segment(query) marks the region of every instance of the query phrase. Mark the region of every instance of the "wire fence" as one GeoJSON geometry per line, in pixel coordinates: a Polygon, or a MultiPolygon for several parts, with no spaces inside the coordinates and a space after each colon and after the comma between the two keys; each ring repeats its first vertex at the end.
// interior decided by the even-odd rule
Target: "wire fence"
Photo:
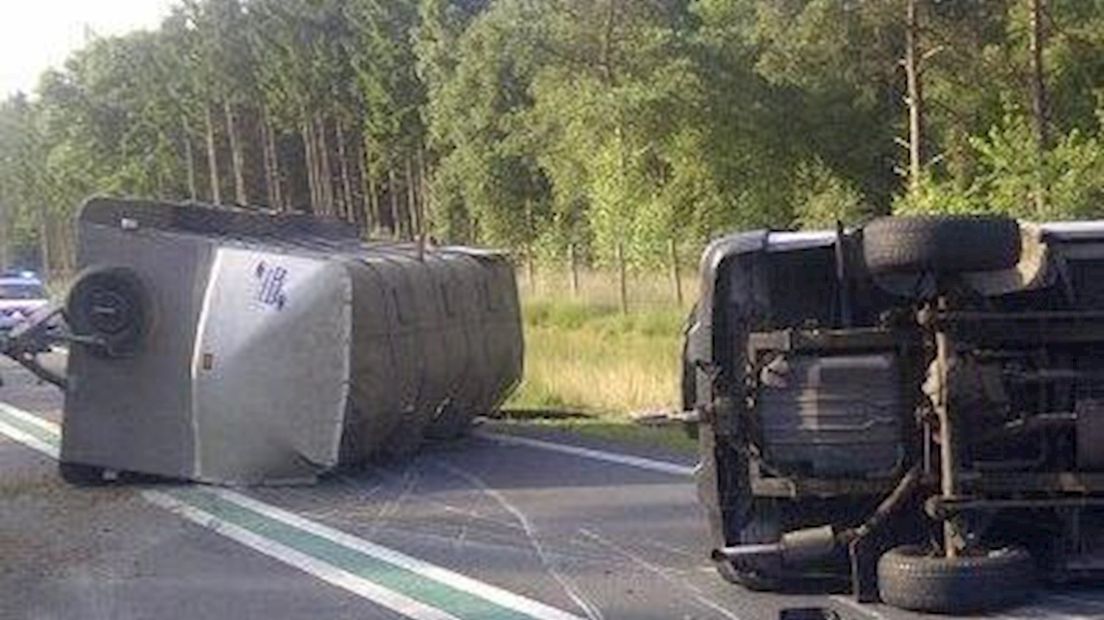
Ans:
{"type": "Polygon", "coordinates": [[[594,268],[583,264],[570,246],[564,254],[568,259],[556,263],[530,261],[523,255],[518,262],[518,281],[522,297],[532,300],[568,301],[590,306],[615,307],[627,315],[635,310],[663,307],[690,307],[697,294],[696,262],[689,261],[681,256],[673,241],[668,248],[667,264],[661,269],[640,270],[628,268],[623,248],[619,243],[615,250],[615,264],[607,268],[594,268]]]}

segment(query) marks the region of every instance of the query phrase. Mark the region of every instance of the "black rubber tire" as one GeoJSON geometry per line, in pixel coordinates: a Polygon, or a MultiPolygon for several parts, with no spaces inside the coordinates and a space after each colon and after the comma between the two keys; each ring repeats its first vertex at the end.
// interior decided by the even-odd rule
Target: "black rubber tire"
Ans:
{"type": "Polygon", "coordinates": [[[77,463],[59,462],[58,467],[59,474],[64,481],[72,485],[82,487],[102,486],[108,483],[104,476],[105,471],[104,468],[77,463]]]}
{"type": "Polygon", "coordinates": [[[473,415],[463,409],[449,405],[444,407],[430,420],[425,429],[425,437],[434,440],[452,440],[464,436],[471,428],[473,420],[473,415]]]}
{"type": "Polygon", "coordinates": [[[146,289],[138,275],[129,269],[120,267],[90,269],[79,275],[68,293],[65,311],[66,319],[73,334],[80,336],[93,336],[103,341],[104,346],[93,348],[96,353],[113,357],[130,355],[136,351],[147,335],[150,325],[150,305],[146,289]]]}
{"type": "MultiPolygon", "coordinates": [[[[681,372],[680,383],[681,407],[684,412],[692,411],[697,406],[697,370],[688,358],[689,338],[689,333],[697,314],[697,304],[695,304],[688,315],[683,332],[683,341],[681,351],[681,372]]],[[[683,430],[689,438],[697,440],[699,433],[698,422],[687,422],[683,423],[683,430]]]]}
{"type": "Polygon", "coordinates": [[[871,273],[903,272],[908,273],[953,273],[1002,270],[1014,267],[1020,259],[1021,239],[1018,223],[1014,219],[996,216],[907,216],[879,218],[867,224],[863,230],[863,248],[865,264],[871,273]]]}
{"type": "Polygon", "coordinates": [[[878,581],[881,598],[887,605],[919,612],[953,614],[979,612],[1012,606],[1030,597],[1036,585],[1035,566],[1030,554],[1021,547],[1008,547],[989,551],[983,554],[951,558],[931,554],[927,548],[919,546],[901,546],[886,552],[878,561],[878,581]]]}

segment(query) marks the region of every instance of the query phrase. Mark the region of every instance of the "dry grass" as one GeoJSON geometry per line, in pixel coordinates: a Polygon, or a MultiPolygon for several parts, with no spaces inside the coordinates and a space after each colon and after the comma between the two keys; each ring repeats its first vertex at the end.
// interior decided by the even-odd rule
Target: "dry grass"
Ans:
{"type": "MultiPolygon", "coordinates": [[[[518,270],[518,282],[524,300],[537,303],[566,301],[590,307],[614,309],[620,306],[620,286],[617,271],[581,269],[578,274],[578,289],[573,291],[569,271],[562,266],[554,267],[537,266],[531,281],[524,268],[518,270]]],[[[678,307],[674,281],[670,272],[628,272],[626,278],[626,291],[630,311],[654,309],[669,309],[678,307]]],[[[697,278],[694,270],[681,270],[680,274],[681,288],[685,306],[697,293],[697,278]]]]}
{"type": "MultiPolygon", "coordinates": [[[[640,293],[627,316],[619,311],[617,300],[617,282],[615,277],[587,274],[585,296],[572,297],[570,292],[537,282],[536,292],[523,290],[526,348],[526,379],[506,407],[518,409],[543,409],[579,411],[604,417],[625,417],[633,412],[675,409],[677,405],[681,330],[686,309],[668,299],[642,303],[640,293]]],[[[662,286],[663,277],[651,277],[653,291],[662,286]]]]}

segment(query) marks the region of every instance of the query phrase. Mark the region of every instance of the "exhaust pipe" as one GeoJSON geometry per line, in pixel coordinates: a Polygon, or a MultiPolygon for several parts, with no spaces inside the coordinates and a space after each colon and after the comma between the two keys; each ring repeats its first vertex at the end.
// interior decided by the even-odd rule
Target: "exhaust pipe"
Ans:
{"type": "Polygon", "coordinates": [[[749,544],[725,547],[714,549],[711,554],[711,558],[715,561],[733,560],[738,558],[781,555],[782,551],[782,547],[781,543],[768,543],[766,544],[749,544]]]}
{"type": "Polygon", "coordinates": [[[833,527],[828,525],[791,531],[784,534],[779,543],[747,544],[717,548],[711,554],[712,559],[716,561],[734,560],[747,557],[780,556],[784,564],[798,565],[830,556],[837,550],[839,539],[833,527]]]}

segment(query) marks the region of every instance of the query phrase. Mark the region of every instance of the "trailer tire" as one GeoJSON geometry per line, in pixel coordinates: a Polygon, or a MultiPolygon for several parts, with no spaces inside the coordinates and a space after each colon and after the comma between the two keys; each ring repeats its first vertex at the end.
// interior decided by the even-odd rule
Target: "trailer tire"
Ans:
{"type": "Polygon", "coordinates": [[[109,357],[122,357],[132,354],[141,344],[149,331],[150,305],[146,288],[136,273],[129,269],[120,267],[91,268],[78,276],[67,297],[65,309],[66,319],[74,335],[95,337],[103,344],[92,348],[96,353],[109,357]]]}
{"type": "Polygon", "coordinates": [[[446,405],[441,407],[425,428],[425,437],[434,440],[447,440],[456,439],[465,435],[471,428],[473,416],[470,411],[450,405],[446,405]]]}
{"type": "Polygon", "coordinates": [[[1021,239],[1018,222],[1011,218],[995,216],[903,216],[877,218],[863,228],[863,252],[867,269],[873,273],[905,272],[910,273],[924,272],[949,273],[1002,270],[1014,267],[1020,261],[1021,239]]]}
{"type": "Polygon", "coordinates": [[[104,476],[105,468],[77,463],[59,462],[58,467],[59,474],[64,481],[74,486],[83,487],[87,487],[102,486],[108,483],[104,476]]]}
{"type": "Polygon", "coordinates": [[[1029,553],[1021,547],[1007,547],[987,551],[983,554],[948,558],[941,555],[931,555],[926,547],[912,545],[897,547],[885,553],[878,562],[878,581],[881,598],[887,604],[904,609],[921,612],[953,614],[978,612],[1015,605],[1032,595],[1036,581],[1034,563],[1029,553]]]}

